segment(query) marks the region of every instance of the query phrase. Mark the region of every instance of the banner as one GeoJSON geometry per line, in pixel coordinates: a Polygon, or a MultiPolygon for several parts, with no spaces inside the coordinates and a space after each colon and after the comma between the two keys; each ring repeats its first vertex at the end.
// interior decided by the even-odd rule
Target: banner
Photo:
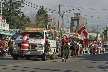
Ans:
{"type": "Polygon", "coordinates": [[[9,24],[1,22],[0,23],[0,30],[9,30],[9,24]]]}

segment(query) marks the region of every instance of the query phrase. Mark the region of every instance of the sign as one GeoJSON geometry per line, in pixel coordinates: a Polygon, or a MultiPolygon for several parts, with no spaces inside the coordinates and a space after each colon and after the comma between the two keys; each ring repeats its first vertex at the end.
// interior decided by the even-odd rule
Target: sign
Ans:
{"type": "Polygon", "coordinates": [[[9,30],[9,24],[1,22],[0,23],[0,29],[3,30],[9,30]]]}

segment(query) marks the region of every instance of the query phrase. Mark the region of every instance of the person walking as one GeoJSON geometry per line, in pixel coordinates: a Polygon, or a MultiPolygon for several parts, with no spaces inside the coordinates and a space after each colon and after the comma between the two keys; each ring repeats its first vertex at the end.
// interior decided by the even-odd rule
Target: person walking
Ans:
{"type": "Polygon", "coordinates": [[[65,61],[65,63],[67,58],[68,60],[69,50],[69,45],[68,47],[69,40],[68,42],[67,37],[68,36],[64,35],[62,40],[62,44],[61,51],[62,62],[65,61]]]}
{"type": "Polygon", "coordinates": [[[4,52],[5,48],[5,47],[1,39],[0,40],[0,48],[1,52],[0,56],[4,57],[3,56],[5,55],[5,50],[4,52]]]}
{"type": "Polygon", "coordinates": [[[75,47],[76,43],[74,42],[72,43],[71,44],[70,49],[72,50],[71,55],[71,56],[75,57],[76,56],[75,47]]]}
{"type": "Polygon", "coordinates": [[[10,39],[8,44],[9,48],[9,54],[12,55],[13,47],[13,43],[12,39],[10,39]]]}

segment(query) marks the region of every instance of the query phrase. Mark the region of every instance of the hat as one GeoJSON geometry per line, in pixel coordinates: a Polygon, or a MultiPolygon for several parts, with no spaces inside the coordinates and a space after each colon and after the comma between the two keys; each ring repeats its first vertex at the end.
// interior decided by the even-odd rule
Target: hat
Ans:
{"type": "Polygon", "coordinates": [[[23,38],[23,40],[27,40],[29,38],[29,34],[25,34],[23,38]]]}
{"type": "Polygon", "coordinates": [[[23,35],[29,37],[29,34],[28,34],[23,35]]]}

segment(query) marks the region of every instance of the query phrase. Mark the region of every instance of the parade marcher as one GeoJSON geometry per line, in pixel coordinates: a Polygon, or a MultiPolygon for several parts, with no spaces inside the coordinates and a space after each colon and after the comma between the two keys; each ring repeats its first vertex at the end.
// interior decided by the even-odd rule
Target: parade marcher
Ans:
{"type": "Polygon", "coordinates": [[[4,49],[5,51],[5,47],[1,39],[0,40],[0,46],[1,54],[0,55],[3,57],[5,54],[4,49]]]}
{"type": "Polygon", "coordinates": [[[79,53],[82,54],[82,44],[79,43],[79,53]]]}
{"type": "Polygon", "coordinates": [[[98,47],[98,45],[95,41],[94,45],[94,49],[95,53],[99,52],[97,51],[98,47]]]}
{"type": "Polygon", "coordinates": [[[79,42],[77,42],[75,46],[75,52],[76,56],[78,56],[79,46],[79,42]]]}
{"type": "Polygon", "coordinates": [[[13,47],[13,43],[12,39],[10,39],[8,44],[9,48],[9,54],[12,55],[13,47]]]}
{"type": "Polygon", "coordinates": [[[90,47],[90,55],[94,54],[93,53],[93,49],[94,45],[92,44],[88,46],[90,47]]]}
{"type": "Polygon", "coordinates": [[[71,45],[70,49],[72,50],[71,56],[74,56],[72,57],[76,56],[76,48],[75,50],[76,46],[76,42],[72,42],[71,45]]]}
{"type": "Polygon", "coordinates": [[[101,43],[101,52],[104,53],[105,51],[105,49],[103,43],[101,43]]]}
{"type": "Polygon", "coordinates": [[[98,54],[100,54],[101,50],[101,43],[99,41],[98,46],[98,54]]]}
{"type": "Polygon", "coordinates": [[[64,35],[62,40],[62,44],[61,51],[62,63],[65,59],[65,63],[67,58],[68,60],[69,51],[69,47],[68,46],[69,40],[68,42],[67,37],[68,36],[64,35]]]}

